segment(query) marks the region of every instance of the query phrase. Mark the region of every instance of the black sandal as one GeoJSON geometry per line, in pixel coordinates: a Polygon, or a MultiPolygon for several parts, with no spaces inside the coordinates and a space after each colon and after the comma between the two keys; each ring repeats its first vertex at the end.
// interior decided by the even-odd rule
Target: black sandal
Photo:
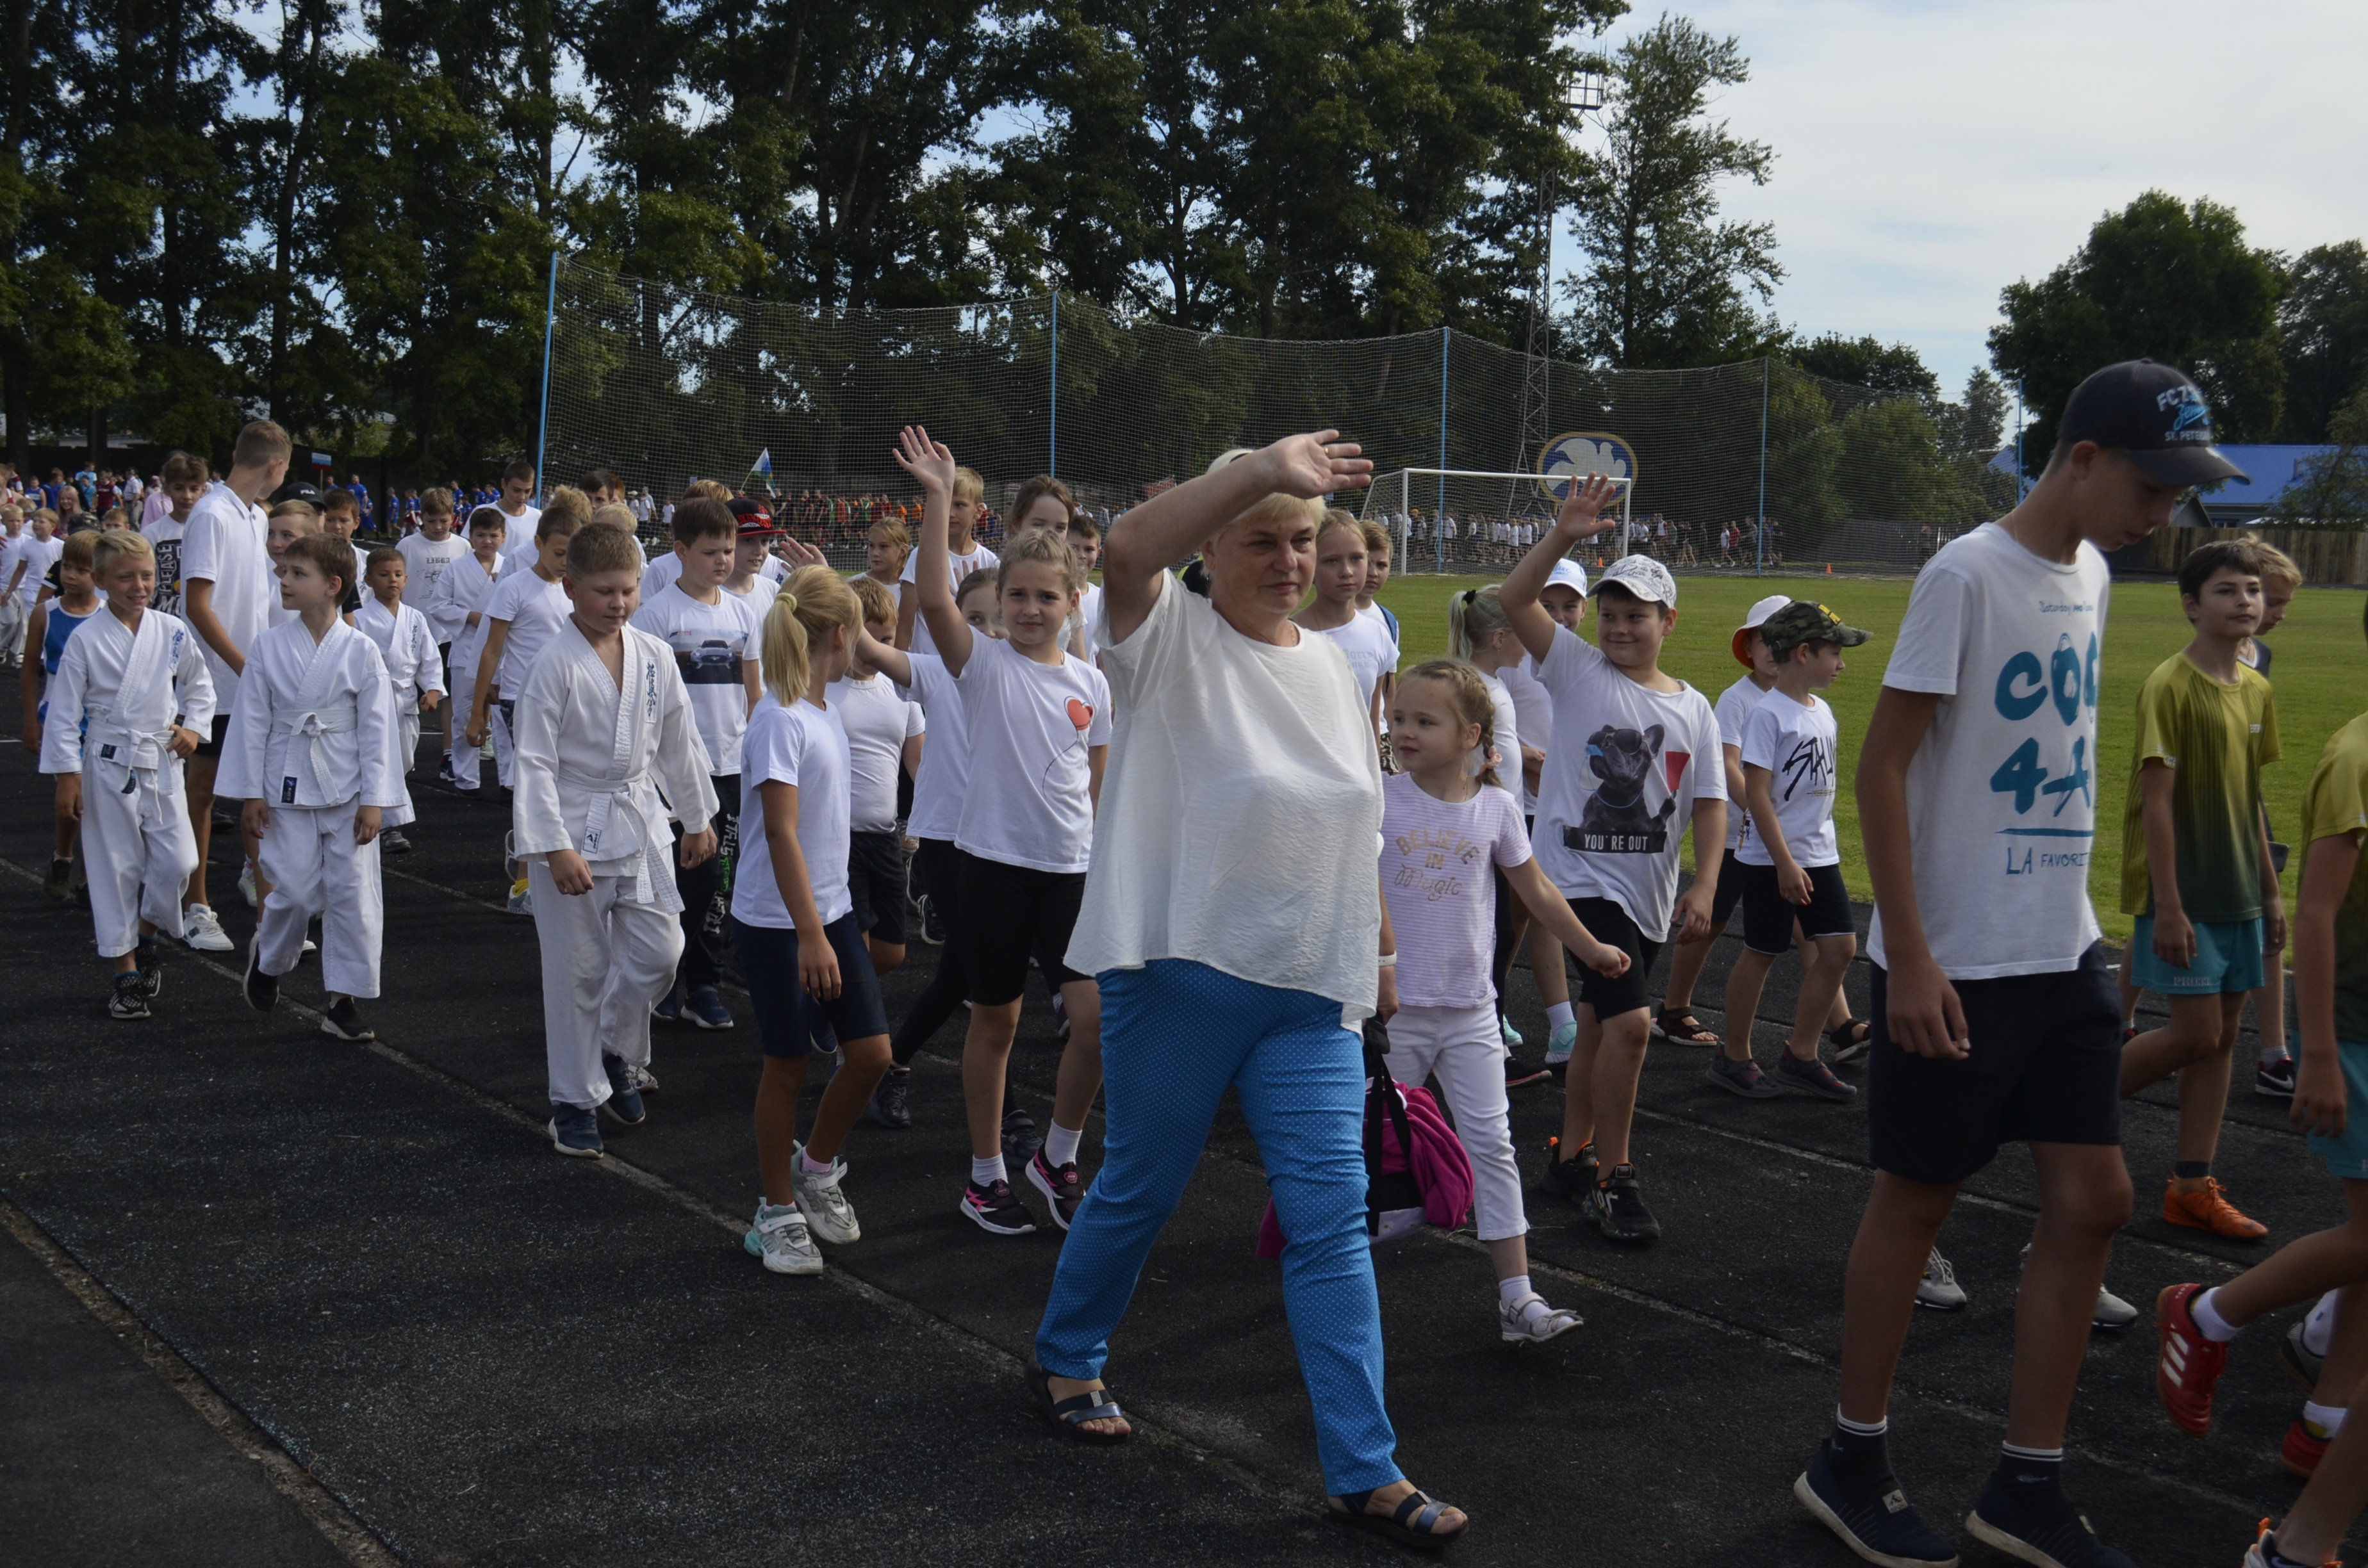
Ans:
{"type": "Polygon", "coordinates": [[[1845,1064],[1855,1062],[1868,1054],[1871,1049],[1872,1026],[1869,1021],[1851,1017],[1829,1028],[1827,1036],[1836,1050],[1836,1062],[1845,1064]]]}
{"type": "Polygon", "coordinates": [[[1442,1517],[1446,1507],[1417,1487],[1399,1502],[1390,1516],[1376,1516],[1366,1511],[1374,1491],[1343,1494],[1344,1508],[1326,1503],[1326,1516],[1337,1524],[1376,1536],[1406,1549],[1435,1556],[1467,1531],[1470,1524],[1451,1532],[1440,1533],[1431,1528],[1442,1517]]]}
{"type": "Polygon", "coordinates": [[[1651,1029],[1653,1035],[1679,1044],[1715,1048],[1723,1044],[1720,1037],[1702,1024],[1689,1009],[1675,1011],[1664,1010],[1656,1015],[1651,1029]]]}
{"type": "Polygon", "coordinates": [[[1122,1411],[1106,1388],[1092,1390],[1057,1401],[1050,1389],[1050,1375],[1038,1369],[1030,1379],[1039,1396],[1041,1408],[1056,1427],[1072,1439],[1093,1444],[1107,1445],[1123,1442],[1131,1436],[1130,1432],[1109,1433],[1086,1430],[1084,1423],[1099,1420],[1123,1420],[1122,1411]]]}

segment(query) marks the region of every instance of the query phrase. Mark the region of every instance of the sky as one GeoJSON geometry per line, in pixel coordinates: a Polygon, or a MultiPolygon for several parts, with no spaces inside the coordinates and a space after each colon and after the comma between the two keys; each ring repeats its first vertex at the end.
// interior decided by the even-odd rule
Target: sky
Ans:
{"type": "MultiPolygon", "coordinates": [[[[2256,0],[2238,7],[2184,0],[1687,0],[1672,8],[1713,34],[1735,36],[1751,62],[1750,80],[1725,92],[1717,109],[1737,135],[1770,144],[1777,160],[1765,187],[1735,181],[1722,197],[1728,214],[1773,222],[1786,276],[1773,301],[1784,322],[1811,335],[1831,331],[1911,343],[1952,394],[1979,364],[2007,283],[2042,277],[2072,255],[2099,216],[2157,187],[2187,200],[2207,196],[2236,210],[2254,244],[2290,252],[2368,233],[2368,160],[2360,156],[2359,71],[2368,53],[2368,7],[2354,0],[2256,0]]],[[[1662,12],[1651,0],[1633,0],[1637,9],[1608,34],[1608,43],[1651,25],[1662,12]]],[[[1556,234],[1556,275],[1577,262],[1565,228],[1556,234]]]]}

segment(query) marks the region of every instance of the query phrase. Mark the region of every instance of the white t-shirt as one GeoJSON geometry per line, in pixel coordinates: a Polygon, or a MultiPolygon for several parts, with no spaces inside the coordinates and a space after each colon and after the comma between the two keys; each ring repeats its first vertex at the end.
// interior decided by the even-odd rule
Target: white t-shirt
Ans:
{"type": "Polygon", "coordinates": [[[924,747],[906,831],[915,838],[953,843],[958,833],[969,772],[968,728],[963,702],[957,684],[938,654],[910,653],[914,679],[908,695],[926,713],[929,737],[924,747]]]}
{"type": "Polygon", "coordinates": [[[679,583],[642,603],[631,623],[662,641],[673,651],[713,776],[730,776],[741,772],[742,739],[750,710],[743,664],[759,657],[758,631],[745,599],[722,592],[715,605],[703,604],[683,590],[679,583]]]}
{"type": "MultiPolygon", "coordinates": [[[[1534,661],[1525,655],[1518,664],[1505,666],[1498,675],[1512,700],[1523,745],[1546,751],[1551,742],[1553,699],[1536,677],[1534,661]]],[[[1525,775],[1518,778],[1508,774],[1504,778],[1508,788],[1514,790],[1526,813],[1535,814],[1536,796],[1527,786],[1525,775]]],[[[1518,770],[1517,758],[1511,765],[1518,770]]]]}
{"type": "Polygon", "coordinates": [[[18,594],[28,611],[34,605],[49,571],[62,557],[64,541],[63,536],[55,534],[47,540],[40,540],[28,529],[17,543],[9,568],[13,574],[18,562],[24,566],[23,575],[18,584],[18,594]]]}
{"type": "MultiPolygon", "coordinates": [[[[1769,769],[1777,825],[1796,866],[1806,868],[1839,864],[1839,852],[1833,823],[1839,730],[1831,707],[1813,694],[1807,706],[1771,690],[1746,722],[1741,747],[1743,764],[1769,769]]],[[[1743,864],[1772,866],[1772,853],[1757,833],[1736,851],[1743,864]]]]}
{"type": "Polygon", "coordinates": [[[504,512],[506,529],[503,551],[505,560],[522,569],[530,570],[540,552],[540,543],[534,535],[542,509],[529,505],[520,515],[515,517],[504,512]]]}
{"type": "Polygon", "coordinates": [[[1164,574],[1145,621],[1123,641],[1112,641],[1106,618],[1097,635],[1118,714],[1084,900],[1066,962],[1087,975],[1169,957],[1195,961],[1244,980],[1338,1000],[1349,1023],[1372,1014],[1377,992],[1381,906],[1376,866],[1383,801],[1379,758],[1347,659],[1333,640],[1300,630],[1296,645],[1273,646],[1237,633],[1206,600],[1164,574]]]}
{"type": "MultiPolygon", "coordinates": [[[[994,570],[999,565],[999,557],[984,544],[973,540],[973,551],[966,556],[948,551],[951,585],[958,591],[962,582],[974,572],[994,570]]],[[[925,617],[916,608],[913,627],[912,651],[935,654],[937,651],[925,617]]],[[[918,551],[908,553],[900,579],[900,585],[916,585],[918,551]]],[[[900,586],[900,604],[905,591],[900,586]]]]}
{"type": "MultiPolygon", "coordinates": [[[[2111,579],[2102,554],[2084,541],[2069,566],[2041,559],[1992,522],[1950,541],[1919,572],[1883,684],[1901,690],[1939,694],[1942,699],[1906,775],[1906,790],[1917,901],[1930,952],[1947,977],[1962,980],[2069,971],[2101,936],[2087,892],[2095,823],[2099,667],[2111,579]]],[[[1885,963],[1880,910],[1868,938],[1872,960],[1885,963]]]]}
{"type": "MultiPolygon", "coordinates": [[[[1751,675],[1746,675],[1722,692],[1714,707],[1723,746],[1742,747],[1745,724],[1773,687],[1761,687],[1751,675]]],[[[1748,808],[1744,801],[1729,799],[1725,849],[1731,854],[1737,852],[1748,831],[1748,808]]],[[[1795,850],[1795,862],[1805,866],[1811,862],[1801,860],[1795,850]]],[[[1751,863],[1765,864],[1771,863],[1763,858],[1751,863]]]]}
{"type": "Polygon", "coordinates": [[[959,848],[981,858],[1052,872],[1084,873],[1090,863],[1094,817],[1088,750],[1109,744],[1111,730],[1110,686],[1102,672],[1065,653],[1058,665],[1039,665],[999,639],[973,635],[971,656],[958,677],[971,744],[969,778],[955,840],[959,848]]]}
{"type": "Polygon", "coordinates": [[[724,586],[722,590],[725,597],[735,600],[744,606],[758,631],[761,648],[761,631],[780,590],[780,585],[761,575],[752,577],[751,587],[744,594],[724,586]]]}
{"type": "MultiPolygon", "coordinates": [[[[1499,781],[1519,801],[1520,779],[1520,745],[1518,713],[1506,683],[1496,676],[1479,671],[1481,680],[1489,692],[1494,711],[1495,747],[1500,758],[1499,781]]],[[[1485,748],[1474,748],[1474,765],[1475,769],[1486,761],[1485,748]]]]}
{"type": "MultiPolygon", "coordinates": [[[[149,607],[176,617],[182,616],[182,598],[180,587],[180,557],[187,522],[174,519],[168,512],[142,526],[140,530],[156,554],[156,587],[149,607]]],[[[0,564],[0,583],[5,583],[5,572],[12,568],[0,564]]]]}
{"type": "Polygon", "coordinates": [[[570,603],[559,580],[545,581],[532,568],[507,568],[495,584],[482,613],[484,625],[501,619],[509,623],[494,683],[501,694],[513,697],[523,686],[535,660],[570,613],[570,603]]]}
{"type": "Polygon", "coordinates": [[[1566,898],[1600,897],[1617,903],[1648,940],[1664,940],[1676,895],[1680,846],[1696,799],[1726,799],[1717,722],[1711,703],[1688,684],[1673,693],[1656,692],[1622,674],[1596,647],[1558,625],[1539,676],[1554,699],[1553,738],[1544,767],[1533,840],[1541,868],[1566,898]]]}
{"type": "Polygon", "coordinates": [[[431,592],[451,562],[470,551],[466,538],[457,528],[439,542],[416,532],[405,535],[394,546],[404,558],[408,580],[404,591],[405,602],[424,606],[428,602],[431,592]]]}
{"type": "Polygon", "coordinates": [[[1384,779],[1380,873],[1399,956],[1395,976],[1401,1005],[1428,1007],[1477,1007],[1496,1000],[1491,971],[1496,938],[1494,867],[1518,867],[1531,859],[1530,841],[1516,801],[1503,789],[1482,786],[1471,801],[1453,804],[1429,796],[1410,775],[1384,779]]]}
{"type": "Polygon", "coordinates": [[[679,580],[683,563],[682,557],[670,549],[648,561],[642,580],[641,599],[643,606],[656,600],[666,589],[679,580]]]}
{"type": "MultiPolygon", "coordinates": [[[[213,584],[210,608],[231,643],[244,654],[271,624],[271,611],[279,607],[279,585],[267,547],[268,517],[264,508],[245,503],[221,481],[214,481],[194,505],[180,544],[180,571],[185,603],[188,583],[202,580],[213,584]]],[[[218,713],[232,710],[239,679],[209,646],[205,654],[216,694],[218,713]]]]}
{"type": "Polygon", "coordinates": [[[1350,620],[1340,627],[1324,630],[1321,634],[1333,640],[1347,656],[1358,684],[1360,699],[1370,711],[1374,692],[1383,675],[1395,672],[1398,660],[1397,645],[1391,637],[1386,624],[1378,614],[1352,614],[1350,620]]]}
{"type": "Polygon", "coordinates": [[[755,927],[796,928],[780,889],[766,836],[760,786],[768,780],[794,785],[798,792],[797,836],[817,913],[825,926],[853,911],[849,881],[848,742],[836,714],[802,699],[785,708],[768,692],[750,716],[742,750],[743,793],[731,910],[734,917],[755,927]]]}
{"type": "Polygon", "coordinates": [[[850,755],[852,800],[850,820],[853,830],[874,834],[894,830],[903,745],[906,739],[924,733],[926,723],[920,705],[903,695],[888,678],[877,675],[861,678],[842,678],[826,687],[826,699],[847,734],[850,755]]]}

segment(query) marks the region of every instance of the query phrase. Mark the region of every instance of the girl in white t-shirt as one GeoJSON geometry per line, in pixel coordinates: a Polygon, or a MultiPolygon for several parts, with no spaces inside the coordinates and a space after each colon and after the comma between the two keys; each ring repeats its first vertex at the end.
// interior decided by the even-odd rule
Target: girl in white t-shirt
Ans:
{"type": "MultiPolygon", "coordinates": [[[[945,530],[957,472],[951,452],[917,427],[906,427],[896,458],[927,493],[917,551],[920,609],[948,672],[959,682],[969,737],[971,774],[954,842],[961,853],[959,898],[972,1015],[964,1049],[965,1092],[973,1146],[973,1169],[961,1210],[990,1233],[1018,1234],[1034,1231],[1034,1220],[1012,1192],[1000,1144],[1007,1062],[1017,1029],[1030,958],[1063,995],[1070,1026],[1049,1135],[1029,1163],[1029,1179],[1052,1203],[1055,1222],[1065,1231],[1085,1190],[1075,1159],[1087,1112],[1100,1085],[1099,995],[1093,980],[1065,963],[1089,863],[1094,810],[1110,730],[1109,687],[1100,672],[1061,649],[1060,635],[1076,606],[1080,579],[1064,538],[1037,528],[1010,540],[996,579],[1007,640],[977,637],[957,608],[945,530]]],[[[866,640],[861,655],[902,684],[909,684],[911,660],[866,640]]]]}
{"type": "Polygon", "coordinates": [[[1378,742],[1383,724],[1383,678],[1395,671],[1397,648],[1383,620],[1360,614],[1356,604],[1367,578],[1368,549],[1360,522],[1347,511],[1333,507],[1326,512],[1318,531],[1313,599],[1292,619],[1304,629],[1323,632],[1339,645],[1349,664],[1378,742]]]}
{"type": "Polygon", "coordinates": [[[754,1118],[764,1195],[744,1244],[774,1273],[815,1274],[825,1267],[814,1238],[842,1245],[860,1238],[857,1218],[841,1187],[847,1168],[837,1150],[889,1063],[889,1041],[878,982],[858,926],[848,884],[850,765],[848,738],[825,689],[848,670],[861,619],[857,597],[831,567],[817,564],[796,571],[774,599],[762,629],[761,667],[765,689],[742,738],[740,772],[745,791],[732,908],[734,942],[757,1015],[764,1062],[754,1118]],[[805,1144],[794,1135],[809,1054],[825,1028],[837,1035],[842,1063],[824,1092],[805,1144]]]}
{"type": "Polygon", "coordinates": [[[1492,696],[1470,665],[1443,660],[1422,664],[1403,679],[1392,709],[1392,732],[1404,773],[1384,783],[1380,875],[1396,943],[1399,1010],[1390,1021],[1390,1071],[1402,1083],[1419,1084],[1435,1075],[1474,1168],[1477,1230],[1498,1275],[1500,1337],[1513,1344],[1548,1340],[1579,1324],[1577,1313],[1552,1308],[1531,1289],[1524,1240],[1527,1225],[1510,1135],[1495,988],[1485,974],[1497,921],[1490,865],[1536,920],[1588,966],[1613,976],[1626,970],[1628,955],[1591,937],[1537,867],[1517,804],[1486,758],[1499,750],[1492,696]]]}

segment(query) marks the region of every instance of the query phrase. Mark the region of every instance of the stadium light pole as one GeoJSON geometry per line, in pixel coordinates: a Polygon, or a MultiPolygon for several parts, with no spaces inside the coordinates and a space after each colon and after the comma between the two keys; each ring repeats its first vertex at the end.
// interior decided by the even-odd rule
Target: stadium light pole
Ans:
{"type": "Polygon", "coordinates": [[[555,319],[555,288],[559,254],[555,249],[551,255],[547,286],[546,331],[537,437],[536,482],[538,506],[548,492],[544,471],[547,438],[548,415],[553,326],[555,319]]]}
{"type": "Polygon", "coordinates": [[[1050,331],[1050,384],[1048,401],[1048,476],[1057,477],[1058,310],[1059,291],[1055,288],[1051,293],[1050,331]]]}
{"type": "MultiPolygon", "coordinates": [[[[1531,276],[1526,324],[1524,369],[1519,450],[1509,467],[1517,472],[1533,470],[1552,432],[1550,426],[1551,255],[1556,204],[1554,159],[1548,154],[1539,169],[1534,218],[1538,250],[1537,268],[1531,276]]],[[[1564,77],[1559,84],[1560,108],[1583,126],[1586,114],[1604,107],[1607,79],[1602,72],[1589,69],[1564,77]]],[[[1562,133],[1558,117],[1551,131],[1558,141],[1562,133]]],[[[1508,493],[1506,510],[1512,511],[1513,496],[1508,493]]]]}
{"type": "Polygon", "coordinates": [[[1759,465],[1757,515],[1755,518],[1755,576],[1764,576],[1767,465],[1767,443],[1769,405],[1770,362],[1768,357],[1762,353],[1763,381],[1759,437],[1759,465]]]}

